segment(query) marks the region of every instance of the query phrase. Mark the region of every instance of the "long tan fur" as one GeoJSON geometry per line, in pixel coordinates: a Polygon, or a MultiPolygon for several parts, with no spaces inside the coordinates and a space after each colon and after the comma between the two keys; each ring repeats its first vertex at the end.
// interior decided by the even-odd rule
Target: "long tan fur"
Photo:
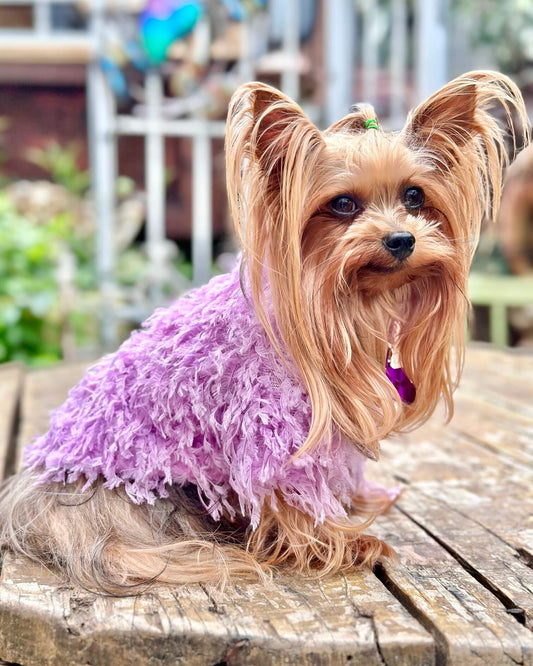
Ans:
{"type": "MultiPolygon", "coordinates": [[[[25,470],[7,481],[0,492],[2,542],[13,550],[64,574],[66,580],[86,588],[114,595],[138,594],[154,583],[190,584],[200,582],[223,586],[230,580],[259,579],[266,583],[272,577],[272,566],[282,566],[295,572],[319,577],[368,565],[383,557],[394,557],[393,551],[377,538],[362,534],[373,519],[353,520],[338,524],[332,521],[316,526],[310,517],[286,505],[280,499],[276,510],[265,504],[257,531],[251,531],[246,523],[215,522],[181,491],[169,499],[161,500],[154,506],[133,504],[122,489],[108,490],[99,482],[89,491],[81,492],[82,483],[64,485],[39,483],[38,474],[25,470]]],[[[368,515],[384,511],[391,503],[381,496],[354,498],[354,507],[368,515]]]]}
{"type": "MultiPolygon", "coordinates": [[[[304,451],[329,438],[342,436],[368,456],[377,458],[380,438],[418,425],[429,417],[441,396],[452,414],[452,394],[461,372],[467,299],[467,277],[482,218],[495,216],[501,196],[502,172],[508,161],[507,144],[527,143],[530,134],[521,94],[508,78],[493,72],[474,72],[455,79],[412,112],[403,131],[391,135],[365,125],[375,112],[363,105],[324,132],[319,132],[296,104],[272,88],[256,82],[236,91],[229,110],[226,148],[228,194],[244,261],[243,285],[275,347],[288,355],[311,399],[313,420],[304,451]],[[394,346],[418,392],[413,405],[403,405],[383,370],[389,346],[394,346]],[[416,253],[400,266],[383,246],[383,237],[399,229],[416,237],[416,253]],[[346,194],[361,204],[353,219],[340,220],[332,214],[331,201],[346,194]],[[401,194],[412,185],[423,188],[426,202],[420,210],[406,210],[401,194]],[[503,125],[490,113],[495,105],[503,111],[503,125]]],[[[100,482],[82,494],[79,485],[40,484],[36,473],[24,471],[7,482],[0,493],[0,543],[65,572],[67,578],[85,586],[119,594],[141,591],[149,582],[189,583],[199,581],[221,584],[236,577],[267,579],[278,565],[306,575],[326,575],[372,564],[393,554],[385,544],[364,534],[370,520],[389,506],[384,496],[354,498],[354,511],[370,518],[320,523],[280,501],[264,504],[258,529],[252,532],[247,520],[214,522],[186,489],[172,489],[171,497],[152,506],[132,504],[121,489],[106,490],[100,482]]]]}

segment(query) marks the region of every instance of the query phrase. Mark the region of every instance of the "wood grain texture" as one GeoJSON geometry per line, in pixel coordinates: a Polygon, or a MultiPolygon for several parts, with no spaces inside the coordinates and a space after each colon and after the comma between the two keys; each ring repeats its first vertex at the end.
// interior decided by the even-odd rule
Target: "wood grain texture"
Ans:
{"type": "Polygon", "coordinates": [[[154,588],[152,593],[135,598],[113,599],[59,585],[53,575],[26,561],[7,555],[0,588],[0,653],[4,658],[30,666],[51,666],[63,660],[71,666],[90,664],[150,665],[179,664],[198,666],[206,664],[253,665],[335,666],[352,662],[376,666],[385,664],[434,664],[433,639],[371,573],[334,578],[323,582],[299,581],[287,578],[267,588],[261,585],[236,586],[225,593],[201,585],[176,588],[154,588]]]}
{"type": "Polygon", "coordinates": [[[517,664],[529,665],[533,663],[533,634],[508,613],[502,603],[483,585],[470,575],[468,571],[429,534],[418,526],[397,508],[374,525],[375,533],[396,548],[400,558],[400,566],[385,566],[380,577],[421,622],[431,630],[435,638],[437,653],[437,663],[461,666],[481,666],[485,664],[517,664]]]}
{"type": "Polygon", "coordinates": [[[513,354],[482,347],[469,350],[464,382],[456,397],[456,414],[450,425],[443,426],[443,414],[438,414],[418,431],[385,442],[380,474],[381,479],[403,483],[404,491],[395,510],[375,524],[376,533],[397,547],[403,567],[396,569],[384,568],[384,575],[400,594],[415,602],[416,614],[434,629],[443,663],[479,663],[531,663],[533,645],[530,631],[533,627],[533,474],[530,460],[533,444],[533,419],[530,415],[533,393],[533,356],[513,354]],[[419,586],[420,566],[424,576],[433,576],[439,580],[438,590],[429,595],[427,585],[419,586]],[[449,565],[444,575],[436,569],[431,573],[433,556],[441,567],[446,561],[449,565]],[[458,599],[463,609],[454,613],[452,607],[458,599]],[[440,603],[432,601],[437,593],[440,603]]]}
{"type": "Polygon", "coordinates": [[[16,469],[20,468],[24,446],[35,437],[48,429],[50,413],[64,401],[69,391],[82,377],[87,367],[87,363],[77,363],[75,364],[60,364],[52,368],[29,371],[25,375],[21,401],[21,421],[17,439],[16,469]]]}
{"type": "Polygon", "coordinates": [[[18,410],[23,373],[23,367],[14,363],[10,363],[0,367],[0,482],[4,477],[8,466],[14,454],[14,440],[18,417],[18,410]]]}
{"type": "MultiPolygon", "coordinates": [[[[238,585],[223,592],[202,586],[155,589],[142,597],[121,599],[101,597],[61,584],[53,575],[20,558],[6,555],[0,586],[0,658],[30,666],[60,664],[175,664],[224,666],[281,664],[309,666],[362,664],[384,666],[533,664],[533,355],[508,353],[488,347],[469,348],[463,384],[458,392],[455,418],[447,426],[438,412],[422,429],[384,441],[382,459],[378,465],[368,464],[375,479],[388,484],[402,483],[405,492],[389,515],[379,517],[370,530],[396,547],[400,562],[383,566],[375,572],[333,578],[322,582],[280,577],[268,589],[259,585],[238,585]]],[[[82,375],[83,365],[29,373],[24,378],[19,445],[46,428],[49,411],[63,400],[69,387],[82,375]]]]}

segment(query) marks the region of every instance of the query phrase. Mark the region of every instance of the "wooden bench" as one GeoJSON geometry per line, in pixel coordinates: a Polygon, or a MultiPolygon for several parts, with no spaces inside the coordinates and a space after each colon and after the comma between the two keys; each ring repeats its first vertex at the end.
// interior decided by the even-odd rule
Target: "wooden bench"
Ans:
{"type": "Polygon", "coordinates": [[[502,275],[471,272],[469,282],[469,298],[474,306],[485,306],[489,308],[489,332],[491,342],[502,347],[509,344],[509,325],[508,308],[513,307],[533,306],[533,275],[502,275]]]}
{"type": "MultiPolygon", "coordinates": [[[[463,383],[457,395],[456,416],[448,427],[438,415],[416,432],[384,442],[381,464],[371,465],[380,481],[404,484],[405,490],[396,507],[376,521],[371,530],[397,548],[400,563],[383,566],[373,573],[365,572],[318,582],[281,576],[271,588],[245,583],[225,592],[203,586],[156,588],[144,596],[118,599],[99,596],[61,584],[51,573],[10,554],[5,555],[0,585],[0,658],[26,666],[69,665],[219,665],[353,665],[376,666],[533,664],[533,356],[496,350],[488,347],[470,347],[463,383]]],[[[14,469],[25,441],[46,427],[47,414],[84,371],[81,366],[64,366],[32,372],[5,365],[0,371],[0,465],[3,470],[14,469]]]]}

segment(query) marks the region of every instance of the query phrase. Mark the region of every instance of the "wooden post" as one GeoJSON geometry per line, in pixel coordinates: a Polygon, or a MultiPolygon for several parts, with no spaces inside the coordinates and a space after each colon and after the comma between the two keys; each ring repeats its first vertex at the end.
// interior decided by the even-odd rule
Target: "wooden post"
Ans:
{"type": "Polygon", "coordinates": [[[353,103],[353,76],[355,57],[356,29],[357,14],[354,10],[353,0],[332,0],[324,5],[324,38],[325,80],[325,122],[328,127],[348,113],[350,107],[353,103]]]}
{"type": "Polygon", "coordinates": [[[415,53],[416,89],[418,100],[426,99],[430,95],[446,83],[448,79],[448,45],[447,28],[448,0],[416,0],[416,36],[415,53]]]}
{"type": "MultiPolygon", "coordinates": [[[[101,296],[100,321],[101,338],[105,350],[112,350],[117,345],[117,330],[114,304],[115,286],[115,255],[113,241],[115,205],[115,187],[117,172],[116,142],[112,122],[115,113],[114,100],[105,80],[105,75],[94,55],[87,73],[88,119],[91,153],[91,170],[97,221],[97,270],[101,296]]],[[[94,0],[91,18],[91,32],[95,53],[99,53],[103,30],[103,0],[94,0]]]]}
{"type": "Polygon", "coordinates": [[[192,246],[193,272],[193,281],[195,285],[201,285],[208,281],[211,276],[212,252],[212,174],[211,141],[208,131],[207,120],[199,123],[198,132],[193,136],[193,207],[192,246]]]}
{"type": "Polygon", "coordinates": [[[390,122],[393,128],[400,127],[403,122],[406,109],[409,105],[406,95],[407,51],[407,9],[406,0],[392,0],[391,21],[390,53],[389,68],[391,83],[390,110],[390,122]]]}
{"type": "Polygon", "coordinates": [[[145,168],[147,199],[146,245],[153,282],[150,289],[150,295],[157,304],[162,298],[162,288],[161,279],[164,272],[166,228],[165,197],[165,139],[158,126],[162,116],[163,88],[162,72],[158,69],[152,68],[147,71],[145,81],[145,88],[147,115],[148,122],[146,131],[145,146],[145,168]]]}

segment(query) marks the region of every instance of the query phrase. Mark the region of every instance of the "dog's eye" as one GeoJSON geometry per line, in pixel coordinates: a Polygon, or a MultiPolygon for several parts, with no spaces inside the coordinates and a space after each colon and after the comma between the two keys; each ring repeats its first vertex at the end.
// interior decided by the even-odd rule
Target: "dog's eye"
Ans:
{"type": "Polygon", "coordinates": [[[410,186],[404,190],[403,197],[403,202],[407,209],[414,210],[421,208],[425,201],[425,196],[424,192],[421,187],[414,186],[410,186]]]}
{"type": "Polygon", "coordinates": [[[342,195],[337,197],[336,197],[330,201],[329,205],[331,209],[336,215],[343,216],[352,216],[360,211],[360,207],[358,203],[351,197],[347,195],[342,195]]]}

